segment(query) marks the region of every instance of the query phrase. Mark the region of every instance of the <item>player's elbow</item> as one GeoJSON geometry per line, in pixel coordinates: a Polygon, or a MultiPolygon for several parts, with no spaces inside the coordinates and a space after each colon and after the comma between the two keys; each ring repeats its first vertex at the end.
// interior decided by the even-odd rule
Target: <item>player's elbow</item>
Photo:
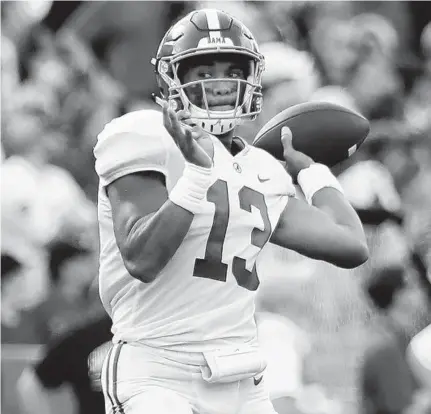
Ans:
{"type": "Polygon", "coordinates": [[[117,240],[118,245],[124,265],[128,273],[134,278],[144,283],[150,283],[154,281],[162,269],[163,267],[160,261],[160,246],[154,245],[154,243],[149,242],[149,238],[143,239],[138,239],[129,234],[128,238],[118,239],[117,240]]]}
{"type": "Polygon", "coordinates": [[[150,261],[143,262],[132,258],[128,258],[123,256],[124,265],[129,274],[136,279],[144,283],[149,283],[153,282],[156,278],[159,272],[158,266],[150,261]]]}

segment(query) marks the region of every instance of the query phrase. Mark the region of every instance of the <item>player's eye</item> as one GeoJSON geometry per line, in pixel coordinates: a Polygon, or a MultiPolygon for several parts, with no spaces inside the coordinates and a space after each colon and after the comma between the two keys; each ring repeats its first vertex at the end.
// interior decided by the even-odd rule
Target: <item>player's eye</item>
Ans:
{"type": "Polygon", "coordinates": [[[236,79],[240,78],[241,79],[245,79],[243,71],[240,69],[232,69],[229,74],[229,77],[236,79]]]}
{"type": "Polygon", "coordinates": [[[207,71],[202,71],[198,73],[199,78],[204,79],[208,79],[212,78],[212,75],[210,71],[206,70],[207,71]]]}

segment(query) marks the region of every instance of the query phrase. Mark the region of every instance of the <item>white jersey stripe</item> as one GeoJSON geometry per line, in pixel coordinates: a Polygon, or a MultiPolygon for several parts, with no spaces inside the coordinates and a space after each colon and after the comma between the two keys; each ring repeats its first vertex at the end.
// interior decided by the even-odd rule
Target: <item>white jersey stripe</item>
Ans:
{"type": "Polygon", "coordinates": [[[206,10],[205,12],[207,19],[208,27],[209,31],[209,35],[211,39],[216,38],[221,38],[220,23],[218,18],[218,14],[216,10],[206,10]]]}

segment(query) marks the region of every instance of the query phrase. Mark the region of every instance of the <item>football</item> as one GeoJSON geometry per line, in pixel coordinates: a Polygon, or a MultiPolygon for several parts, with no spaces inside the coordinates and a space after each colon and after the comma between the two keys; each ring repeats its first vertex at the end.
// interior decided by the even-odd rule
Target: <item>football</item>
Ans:
{"type": "Polygon", "coordinates": [[[370,128],[368,120],[358,113],[336,104],[324,102],[309,102],[290,107],[278,114],[265,124],[257,134],[253,142],[254,146],[266,150],[279,160],[283,160],[283,148],[281,140],[281,128],[287,126],[292,130],[292,144],[295,149],[308,155],[316,162],[324,164],[331,167],[348,158],[358,149],[368,135],[370,128]]]}

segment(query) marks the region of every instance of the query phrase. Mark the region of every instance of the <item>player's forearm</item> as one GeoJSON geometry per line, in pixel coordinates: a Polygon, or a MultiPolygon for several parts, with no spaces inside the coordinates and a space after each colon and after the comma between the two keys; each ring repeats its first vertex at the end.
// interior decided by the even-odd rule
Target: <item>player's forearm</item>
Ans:
{"type": "Polygon", "coordinates": [[[124,251],[123,258],[126,267],[128,271],[133,277],[146,283],[153,281],[175,254],[187,234],[193,220],[194,215],[185,209],[175,204],[169,198],[160,209],[153,215],[150,218],[146,217],[139,219],[133,226],[129,233],[127,241],[127,247],[124,251]]]}
{"type": "Polygon", "coordinates": [[[360,218],[354,209],[344,196],[344,195],[334,188],[329,187],[325,187],[315,193],[312,199],[312,204],[316,207],[330,216],[336,224],[345,228],[356,238],[365,244],[366,244],[366,240],[363,227],[360,218]]]}
{"type": "Polygon", "coordinates": [[[353,208],[343,194],[343,190],[337,179],[327,167],[321,164],[314,164],[309,167],[300,171],[298,175],[298,181],[307,201],[315,207],[327,214],[336,224],[349,232],[354,237],[366,245],[366,240],[361,221],[353,208]]]}
{"type": "Polygon", "coordinates": [[[128,233],[128,243],[127,254],[123,255],[126,267],[131,275],[144,282],[149,282],[153,281],[174,255],[183,241],[191,225],[194,215],[200,212],[204,198],[211,183],[211,169],[186,163],[183,174],[169,194],[169,198],[153,216],[139,219],[128,233]]]}

